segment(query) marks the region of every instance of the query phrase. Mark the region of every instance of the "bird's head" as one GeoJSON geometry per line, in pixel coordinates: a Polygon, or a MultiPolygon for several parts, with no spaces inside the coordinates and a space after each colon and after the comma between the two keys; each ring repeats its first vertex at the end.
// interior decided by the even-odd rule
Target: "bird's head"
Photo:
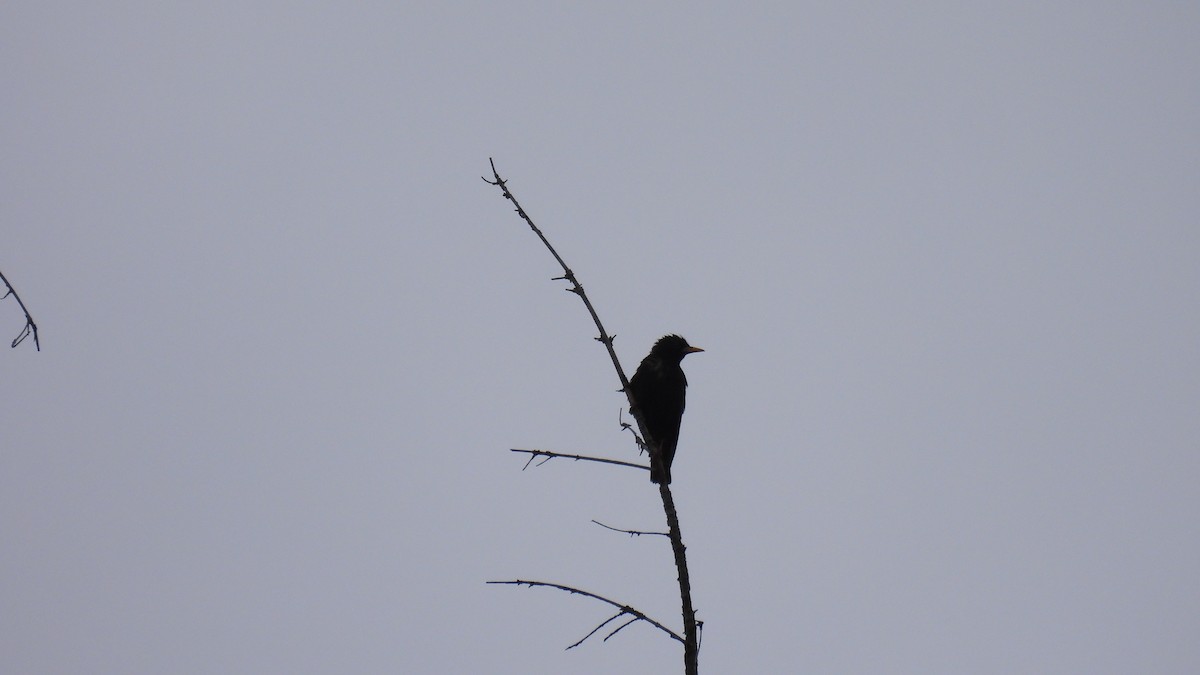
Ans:
{"type": "Polygon", "coordinates": [[[672,334],[664,336],[657,341],[651,350],[651,354],[668,361],[679,362],[688,354],[705,351],[701,348],[692,346],[682,336],[672,334]]]}

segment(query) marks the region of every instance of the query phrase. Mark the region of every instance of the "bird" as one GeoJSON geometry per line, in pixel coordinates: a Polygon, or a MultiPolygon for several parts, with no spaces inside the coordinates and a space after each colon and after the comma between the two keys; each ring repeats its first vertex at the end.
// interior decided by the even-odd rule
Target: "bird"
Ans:
{"type": "Polygon", "coordinates": [[[705,351],[701,348],[692,346],[682,336],[671,334],[662,337],[654,344],[650,352],[641,362],[629,384],[634,406],[630,413],[639,414],[658,453],[651,452],[651,483],[669,485],[671,481],[671,467],[676,450],[685,403],[687,381],[680,362],[686,355],[705,351]]]}

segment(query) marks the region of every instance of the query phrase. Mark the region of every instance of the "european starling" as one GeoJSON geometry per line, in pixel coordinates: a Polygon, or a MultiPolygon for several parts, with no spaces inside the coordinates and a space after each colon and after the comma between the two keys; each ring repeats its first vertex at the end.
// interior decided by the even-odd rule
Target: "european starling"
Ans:
{"type": "Polygon", "coordinates": [[[657,459],[651,451],[651,483],[671,484],[670,469],[676,450],[685,403],[687,381],[680,362],[687,354],[705,351],[701,348],[690,346],[685,339],[677,335],[667,335],[657,341],[646,358],[640,364],[629,384],[633,395],[636,411],[640,413],[653,442],[658,448],[657,459]]]}

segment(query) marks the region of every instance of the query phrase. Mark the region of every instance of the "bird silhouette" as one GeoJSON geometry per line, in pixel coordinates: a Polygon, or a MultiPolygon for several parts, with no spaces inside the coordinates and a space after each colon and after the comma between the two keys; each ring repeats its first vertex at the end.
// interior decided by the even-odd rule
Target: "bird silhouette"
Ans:
{"type": "Polygon", "coordinates": [[[657,484],[671,484],[671,467],[676,450],[685,403],[687,381],[681,366],[682,359],[688,354],[705,351],[701,348],[692,346],[683,338],[677,335],[666,335],[656,342],[648,355],[643,359],[629,383],[635,406],[631,411],[640,414],[657,452],[651,452],[651,482],[657,484]]]}

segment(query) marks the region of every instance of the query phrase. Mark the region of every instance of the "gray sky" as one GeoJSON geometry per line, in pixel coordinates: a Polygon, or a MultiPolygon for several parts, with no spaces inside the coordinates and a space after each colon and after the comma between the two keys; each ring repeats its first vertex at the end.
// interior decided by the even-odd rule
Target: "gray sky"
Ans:
{"type": "MultiPolygon", "coordinates": [[[[708,673],[1193,673],[1200,670],[1200,311],[1200,9],[1193,3],[824,4],[741,7],[495,3],[409,10],[400,3],[4,3],[0,8],[0,263],[40,324],[43,348],[0,352],[0,671],[16,673],[663,673],[681,668],[679,646],[644,626],[563,652],[609,613],[600,605],[553,591],[487,587],[485,579],[530,578],[580,585],[679,625],[676,578],[665,540],[625,538],[588,523],[659,530],[662,508],[644,473],[557,461],[524,473],[510,446],[635,458],[616,421],[624,399],[583,307],[560,287],[554,262],[482,176],[490,156],[583,280],[631,371],[656,337],[674,331],[709,350],[684,362],[692,387],[674,476],[699,613],[706,625],[700,665],[708,673]]],[[[23,320],[12,299],[0,304],[0,339],[16,336],[23,320]]]]}

